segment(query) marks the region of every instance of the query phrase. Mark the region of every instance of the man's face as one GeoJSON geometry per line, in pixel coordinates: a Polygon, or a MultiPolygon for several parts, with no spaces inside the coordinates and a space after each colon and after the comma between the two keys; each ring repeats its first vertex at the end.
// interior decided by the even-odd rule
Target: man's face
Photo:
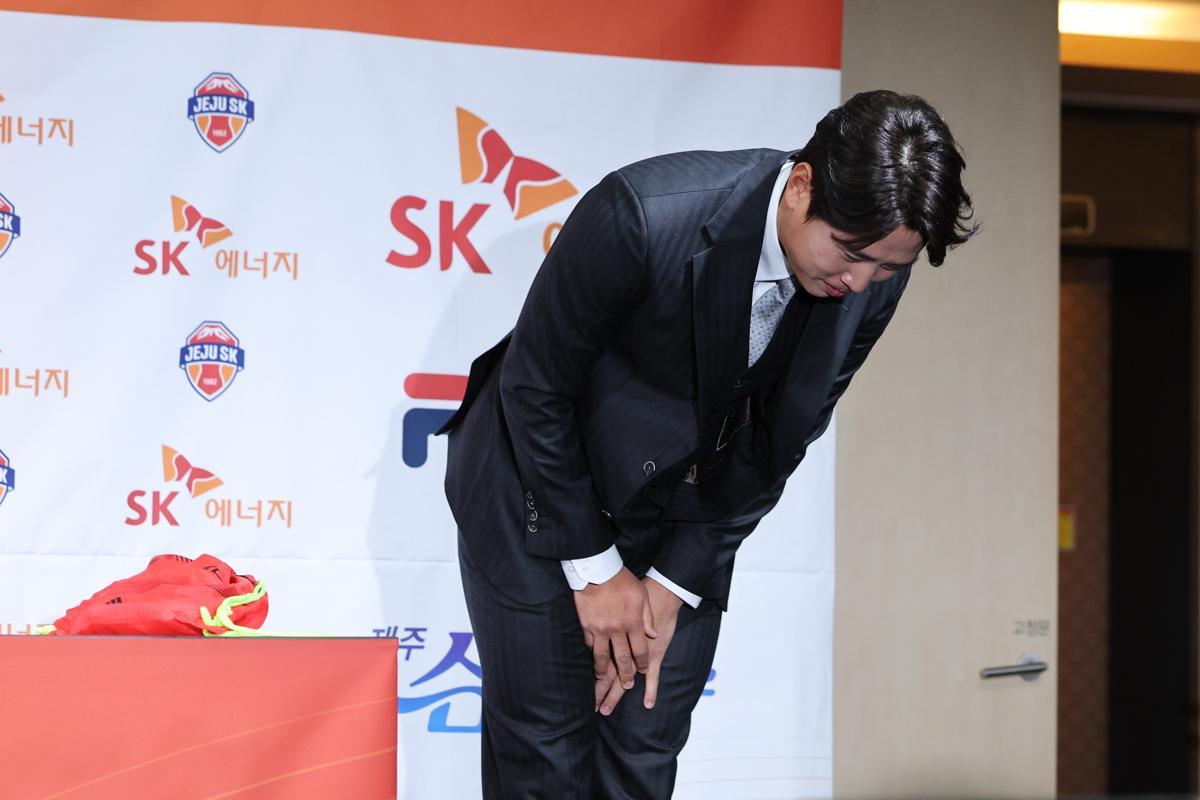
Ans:
{"type": "Polygon", "coordinates": [[[807,162],[799,162],[793,167],[780,200],[777,217],[778,235],[790,269],[806,292],[817,297],[842,297],[849,292],[863,292],[869,283],[887,280],[911,267],[924,245],[923,237],[903,224],[883,238],[856,252],[837,242],[833,237],[850,238],[818,218],[806,220],[812,188],[812,169],[807,162]]]}

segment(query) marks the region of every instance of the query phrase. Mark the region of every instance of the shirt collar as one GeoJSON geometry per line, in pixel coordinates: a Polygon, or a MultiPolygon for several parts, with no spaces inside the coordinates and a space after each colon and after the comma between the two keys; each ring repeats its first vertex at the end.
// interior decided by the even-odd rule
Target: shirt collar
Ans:
{"type": "Polygon", "coordinates": [[[778,173],[768,206],[762,246],[755,281],[777,281],[790,277],[791,275],[778,235],[777,220],[778,205],[788,178],[795,163],[788,159],[778,173]]]}

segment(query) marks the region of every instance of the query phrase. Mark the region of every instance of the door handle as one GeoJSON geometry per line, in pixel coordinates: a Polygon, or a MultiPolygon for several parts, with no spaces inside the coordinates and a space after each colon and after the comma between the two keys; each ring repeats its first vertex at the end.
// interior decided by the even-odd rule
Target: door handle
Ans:
{"type": "Polygon", "coordinates": [[[1023,654],[1018,664],[1012,665],[985,668],[981,670],[980,675],[983,679],[1017,675],[1028,681],[1035,680],[1040,674],[1048,669],[1048,664],[1034,654],[1023,654]]]}

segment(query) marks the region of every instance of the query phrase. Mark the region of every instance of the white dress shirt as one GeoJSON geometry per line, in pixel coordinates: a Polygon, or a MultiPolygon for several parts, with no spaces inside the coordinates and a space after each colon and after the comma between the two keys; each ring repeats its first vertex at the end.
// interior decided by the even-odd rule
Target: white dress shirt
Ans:
{"type": "MultiPolygon", "coordinates": [[[[780,169],[768,205],[764,233],[751,301],[752,305],[765,293],[791,274],[778,236],[777,221],[777,210],[783,190],[794,163],[789,160],[780,169]]],[[[566,560],[561,562],[567,581],[573,590],[580,591],[590,583],[600,584],[610,580],[624,566],[615,544],[603,552],[590,557],[566,560]]],[[[693,608],[698,607],[702,598],[673,582],[652,566],[646,574],[693,608]]]]}

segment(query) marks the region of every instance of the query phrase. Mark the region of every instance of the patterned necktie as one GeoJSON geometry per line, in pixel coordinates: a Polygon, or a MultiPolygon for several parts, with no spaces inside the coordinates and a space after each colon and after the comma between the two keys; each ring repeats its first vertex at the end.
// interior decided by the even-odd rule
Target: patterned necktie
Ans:
{"type": "Polygon", "coordinates": [[[752,307],[750,318],[749,353],[748,366],[752,366],[762,354],[779,324],[788,302],[795,293],[795,287],[790,277],[776,282],[776,285],[764,293],[752,307]]]}

